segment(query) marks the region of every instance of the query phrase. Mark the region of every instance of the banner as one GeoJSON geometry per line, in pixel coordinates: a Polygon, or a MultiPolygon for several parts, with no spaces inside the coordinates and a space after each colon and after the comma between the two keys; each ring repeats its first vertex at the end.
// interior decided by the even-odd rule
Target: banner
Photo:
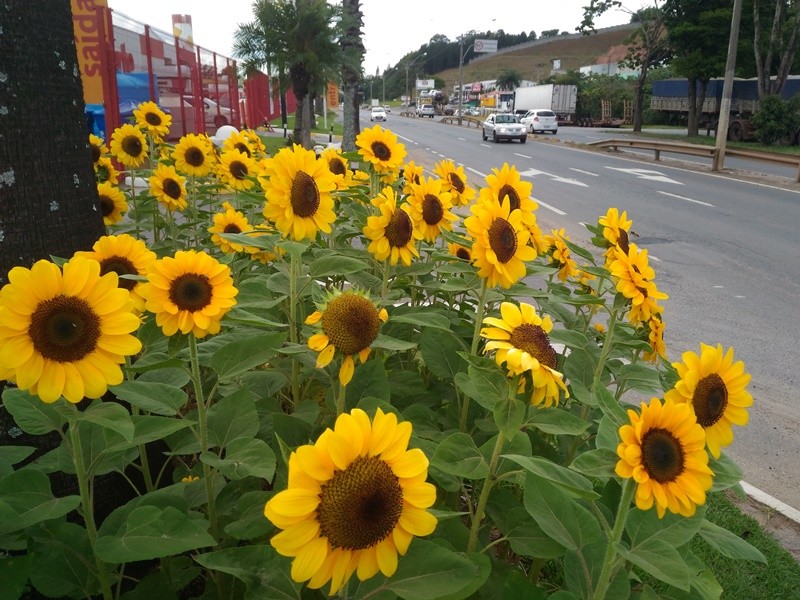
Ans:
{"type": "Polygon", "coordinates": [[[327,89],[327,104],[329,108],[337,108],[339,105],[339,90],[337,84],[329,81],[327,89]]]}
{"type": "Polygon", "coordinates": [[[474,51],[477,53],[493,53],[497,52],[497,40],[489,39],[476,39],[474,43],[474,51]]]}
{"type": "Polygon", "coordinates": [[[435,86],[433,79],[416,79],[416,89],[421,89],[426,90],[433,89],[435,86]]]}
{"type": "Polygon", "coordinates": [[[84,99],[85,104],[103,104],[103,99],[101,58],[105,48],[106,40],[100,37],[102,13],[98,8],[107,6],[107,0],[71,0],[71,4],[73,19],[73,27],[79,68],[83,85],[84,99]]]}

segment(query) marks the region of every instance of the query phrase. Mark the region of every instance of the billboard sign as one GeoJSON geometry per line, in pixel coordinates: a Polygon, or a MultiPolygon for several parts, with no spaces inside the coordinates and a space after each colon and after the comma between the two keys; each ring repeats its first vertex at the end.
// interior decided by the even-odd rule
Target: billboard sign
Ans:
{"type": "Polygon", "coordinates": [[[497,52],[497,40],[487,39],[476,39],[474,43],[474,51],[477,53],[493,53],[497,52]]]}
{"type": "Polygon", "coordinates": [[[416,79],[416,89],[422,89],[429,90],[435,88],[434,79],[416,79]]]}

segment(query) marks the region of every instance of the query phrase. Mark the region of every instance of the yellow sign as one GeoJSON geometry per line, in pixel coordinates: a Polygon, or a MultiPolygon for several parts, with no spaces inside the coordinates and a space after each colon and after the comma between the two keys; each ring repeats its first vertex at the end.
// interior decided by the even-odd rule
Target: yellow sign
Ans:
{"type": "Polygon", "coordinates": [[[339,92],[338,87],[334,82],[329,82],[327,90],[327,103],[329,107],[334,108],[339,107],[339,92]]]}
{"type": "Polygon", "coordinates": [[[104,12],[97,7],[107,8],[107,0],[71,0],[74,34],[81,77],[83,82],[84,100],[86,104],[103,104],[102,68],[101,57],[105,50],[106,40],[101,38],[101,33],[104,29],[101,21],[104,17],[104,12]]]}

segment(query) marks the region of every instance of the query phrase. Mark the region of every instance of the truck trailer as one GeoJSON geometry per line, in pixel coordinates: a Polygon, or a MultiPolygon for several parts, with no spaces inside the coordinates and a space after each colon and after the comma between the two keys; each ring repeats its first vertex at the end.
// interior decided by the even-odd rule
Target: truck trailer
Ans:
{"type": "Polygon", "coordinates": [[[577,86],[564,84],[545,84],[518,88],[514,92],[514,111],[518,113],[534,109],[550,109],[557,115],[559,123],[564,124],[573,122],[575,114],[577,99],[577,86]]]}

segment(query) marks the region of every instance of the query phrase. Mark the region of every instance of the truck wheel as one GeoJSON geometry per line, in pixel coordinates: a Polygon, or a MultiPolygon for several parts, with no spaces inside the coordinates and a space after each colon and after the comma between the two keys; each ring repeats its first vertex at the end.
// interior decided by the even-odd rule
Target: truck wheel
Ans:
{"type": "Polygon", "coordinates": [[[732,122],[728,130],[728,140],[738,142],[742,141],[744,136],[744,132],[741,123],[737,122],[732,122]]]}

